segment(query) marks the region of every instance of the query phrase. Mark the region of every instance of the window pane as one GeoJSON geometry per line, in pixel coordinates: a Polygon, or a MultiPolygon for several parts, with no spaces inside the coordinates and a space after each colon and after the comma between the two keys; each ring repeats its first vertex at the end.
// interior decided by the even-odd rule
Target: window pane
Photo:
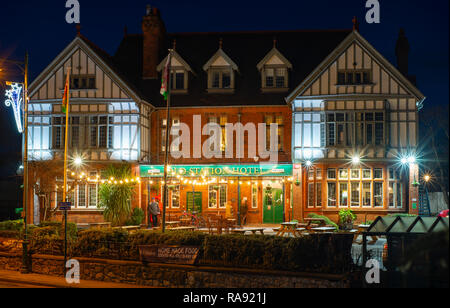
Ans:
{"type": "Polygon", "coordinates": [[[212,84],[212,88],[219,88],[220,86],[220,73],[216,72],[213,73],[212,84]]]}
{"type": "Polygon", "coordinates": [[[331,207],[336,207],[337,203],[336,202],[336,183],[328,183],[328,206],[331,207]]]}
{"type": "Polygon", "coordinates": [[[374,182],[374,206],[377,207],[382,207],[383,205],[383,183],[378,182],[374,182]]]}
{"type": "Polygon", "coordinates": [[[359,179],[360,177],[360,170],[358,169],[352,169],[351,172],[351,179],[359,179]]]}
{"type": "Polygon", "coordinates": [[[179,208],[180,206],[180,186],[178,185],[174,185],[171,192],[172,197],[171,198],[172,206],[170,207],[175,208],[179,208]]]}
{"type": "Polygon", "coordinates": [[[340,198],[339,205],[343,207],[348,206],[348,184],[346,183],[340,183],[340,191],[339,198],[340,198]]]}
{"type": "Polygon", "coordinates": [[[78,188],[78,207],[86,207],[86,189],[85,185],[79,185],[78,188]]]}
{"type": "Polygon", "coordinates": [[[351,206],[352,206],[356,207],[360,205],[359,201],[360,191],[360,183],[351,183],[351,206]]]}
{"type": "Polygon", "coordinates": [[[309,183],[308,186],[308,207],[314,207],[314,183],[309,183]]]}
{"type": "Polygon", "coordinates": [[[365,182],[364,184],[363,182],[362,195],[362,200],[363,206],[371,206],[371,183],[369,183],[365,182]]]}
{"type": "Polygon", "coordinates": [[[220,208],[224,208],[226,207],[227,197],[227,188],[226,184],[222,184],[221,186],[220,184],[220,195],[219,204],[220,208]]]}
{"type": "Polygon", "coordinates": [[[90,130],[90,146],[93,147],[97,147],[97,127],[91,127],[90,130]]]}
{"type": "Polygon", "coordinates": [[[276,79],[276,86],[277,88],[281,88],[285,87],[285,77],[283,76],[277,76],[276,79]]]}
{"type": "Polygon", "coordinates": [[[316,183],[316,207],[321,207],[322,205],[322,200],[321,183],[316,183]]]}
{"type": "Polygon", "coordinates": [[[363,169],[363,179],[371,179],[371,169],[363,169]]]}
{"type": "Polygon", "coordinates": [[[222,76],[222,86],[224,89],[232,87],[231,86],[231,76],[229,72],[224,72],[222,76]]]}
{"type": "Polygon", "coordinates": [[[377,145],[381,145],[383,144],[384,130],[384,124],[382,123],[376,123],[375,126],[375,144],[377,145]]]}
{"type": "Polygon", "coordinates": [[[373,125],[371,124],[366,124],[366,144],[370,144],[369,145],[373,143],[373,125]]]}
{"type": "Polygon", "coordinates": [[[258,187],[255,183],[253,186],[252,184],[252,208],[258,208],[258,187]]]}
{"type": "Polygon", "coordinates": [[[389,203],[389,207],[395,207],[394,199],[395,193],[395,182],[389,182],[389,186],[388,191],[389,195],[388,196],[389,203]]]}
{"type": "Polygon", "coordinates": [[[383,179],[383,170],[381,169],[374,169],[374,179],[383,179]]]}
{"type": "Polygon", "coordinates": [[[175,89],[184,89],[184,73],[182,72],[178,72],[180,73],[176,73],[175,78],[175,89]]]}
{"type": "Polygon", "coordinates": [[[348,179],[348,170],[346,169],[339,169],[339,179],[348,179]]]}
{"type": "Polygon", "coordinates": [[[336,169],[328,169],[328,179],[336,179],[336,169]]]}
{"type": "Polygon", "coordinates": [[[97,189],[95,184],[89,184],[89,207],[97,208],[97,189]]]}
{"type": "Polygon", "coordinates": [[[216,208],[217,206],[217,202],[218,192],[215,188],[214,190],[214,186],[209,186],[209,200],[208,207],[211,208],[216,208]]]}
{"type": "Polygon", "coordinates": [[[328,143],[330,146],[334,146],[335,144],[335,128],[334,124],[328,124],[328,143]]]}

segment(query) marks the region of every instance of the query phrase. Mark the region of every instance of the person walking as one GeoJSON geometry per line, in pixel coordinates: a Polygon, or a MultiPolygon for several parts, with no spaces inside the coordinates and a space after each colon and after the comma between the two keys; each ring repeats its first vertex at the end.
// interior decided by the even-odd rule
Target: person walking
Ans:
{"type": "Polygon", "coordinates": [[[157,227],[157,220],[158,220],[157,216],[160,215],[160,210],[159,205],[155,198],[152,198],[152,201],[149,203],[148,208],[148,221],[149,227],[151,227],[150,222],[150,217],[151,217],[153,225],[153,227],[157,227]]]}

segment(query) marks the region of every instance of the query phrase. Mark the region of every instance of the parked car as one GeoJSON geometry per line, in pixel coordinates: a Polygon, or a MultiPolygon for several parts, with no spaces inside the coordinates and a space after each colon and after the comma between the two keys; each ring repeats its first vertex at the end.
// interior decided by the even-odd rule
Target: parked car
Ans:
{"type": "Polygon", "coordinates": [[[440,213],[438,216],[439,217],[448,218],[449,216],[449,210],[447,210],[449,209],[445,210],[441,212],[440,213]]]}

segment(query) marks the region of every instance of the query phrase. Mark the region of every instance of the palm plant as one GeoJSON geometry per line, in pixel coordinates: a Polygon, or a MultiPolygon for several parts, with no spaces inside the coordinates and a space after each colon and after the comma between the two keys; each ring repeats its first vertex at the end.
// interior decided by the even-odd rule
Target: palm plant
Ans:
{"type": "Polygon", "coordinates": [[[109,179],[114,179],[115,184],[110,184],[106,182],[99,187],[99,203],[98,207],[104,210],[103,214],[106,221],[111,222],[113,226],[123,226],[130,216],[131,212],[131,200],[133,193],[135,184],[124,180],[131,178],[131,167],[127,163],[122,165],[110,165],[104,172],[103,176],[109,179]],[[121,182],[123,184],[116,184],[121,182]]]}

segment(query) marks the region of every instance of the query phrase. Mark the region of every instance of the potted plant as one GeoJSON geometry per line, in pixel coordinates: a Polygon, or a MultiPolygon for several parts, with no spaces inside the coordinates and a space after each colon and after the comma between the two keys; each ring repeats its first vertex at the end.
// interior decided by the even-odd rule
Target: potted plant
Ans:
{"type": "Polygon", "coordinates": [[[353,228],[353,223],[356,219],[357,218],[352,209],[341,209],[339,212],[339,220],[340,228],[343,230],[352,230],[353,228]]]}

